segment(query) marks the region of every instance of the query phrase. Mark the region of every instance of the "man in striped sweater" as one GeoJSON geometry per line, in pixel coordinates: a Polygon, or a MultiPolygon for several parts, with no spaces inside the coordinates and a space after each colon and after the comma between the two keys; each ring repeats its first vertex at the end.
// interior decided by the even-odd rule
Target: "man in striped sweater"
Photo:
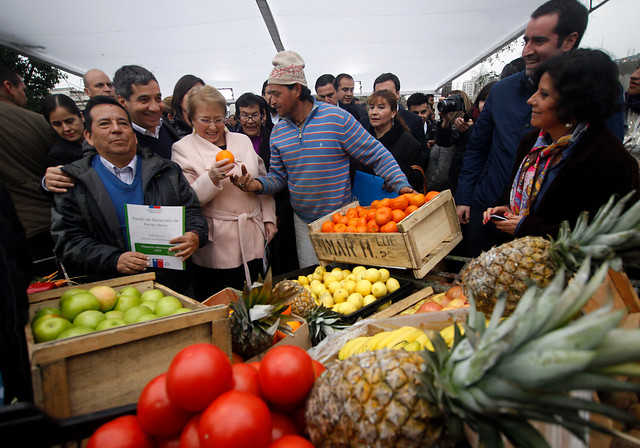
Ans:
{"type": "Polygon", "coordinates": [[[268,175],[253,179],[243,167],[243,176],[232,176],[231,180],[238,188],[259,194],[273,194],[288,186],[293,207],[299,263],[301,268],[318,263],[308,235],[307,224],[352,201],[349,167],[351,157],[369,167],[399,194],[413,192],[405,176],[395,160],[385,147],[368,133],[351,114],[336,106],[315,101],[308,88],[303,69],[304,61],[296,52],[284,51],[277,54],[273,60],[274,68],[269,78],[269,87],[272,91],[271,104],[282,118],[273,129],[270,140],[271,154],[271,165],[268,175]]]}

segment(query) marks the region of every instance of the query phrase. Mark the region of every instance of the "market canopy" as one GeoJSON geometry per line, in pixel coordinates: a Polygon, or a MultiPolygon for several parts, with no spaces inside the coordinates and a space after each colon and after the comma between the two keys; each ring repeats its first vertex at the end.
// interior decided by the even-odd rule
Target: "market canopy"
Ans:
{"type": "MultiPolygon", "coordinates": [[[[170,95],[175,83],[183,74],[192,73],[218,88],[232,88],[236,97],[247,91],[259,92],[271,69],[271,60],[279,48],[297,51],[305,58],[307,79],[312,90],[316,78],[324,73],[349,73],[362,84],[362,92],[371,92],[373,80],[382,72],[392,72],[399,76],[403,91],[432,90],[521,34],[532,12],[543,0],[409,0],[386,2],[325,0],[316,2],[293,0],[189,0],[177,1],[155,0],[97,2],[84,0],[66,0],[62,2],[35,0],[3,1],[0,19],[0,44],[79,75],[92,68],[100,68],[111,76],[121,65],[138,64],[150,69],[158,79],[164,95],[170,95]]],[[[622,13],[617,19],[618,29],[625,29],[625,21],[638,15],[622,13]]],[[[608,0],[582,0],[585,4],[606,2],[608,0]]],[[[616,2],[638,2],[634,0],[612,0],[616,2]]],[[[631,37],[633,24],[626,29],[631,37]]]]}

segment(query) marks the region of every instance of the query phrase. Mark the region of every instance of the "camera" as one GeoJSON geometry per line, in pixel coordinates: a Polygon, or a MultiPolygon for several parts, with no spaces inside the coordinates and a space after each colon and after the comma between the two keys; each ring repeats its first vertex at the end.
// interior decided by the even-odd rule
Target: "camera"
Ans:
{"type": "Polygon", "coordinates": [[[461,95],[452,95],[437,103],[437,108],[439,113],[442,114],[451,112],[464,111],[465,107],[463,99],[461,95]]]}

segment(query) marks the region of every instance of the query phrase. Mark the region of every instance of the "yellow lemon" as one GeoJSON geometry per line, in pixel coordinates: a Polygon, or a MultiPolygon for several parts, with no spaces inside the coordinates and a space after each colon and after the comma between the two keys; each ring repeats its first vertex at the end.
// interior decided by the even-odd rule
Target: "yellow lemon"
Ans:
{"type": "Polygon", "coordinates": [[[377,281],[372,285],[371,289],[371,293],[377,298],[384,297],[387,293],[387,286],[381,281],[377,281]]]}
{"type": "Polygon", "coordinates": [[[389,293],[391,293],[395,291],[400,288],[400,285],[398,281],[394,278],[389,278],[386,283],[386,286],[389,293]]]}
{"type": "Polygon", "coordinates": [[[357,311],[357,309],[352,303],[348,302],[345,302],[339,305],[341,306],[340,311],[343,314],[350,314],[356,311],[357,311]]]}
{"type": "Polygon", "coordinates": [[[331,274],[325,274],[323,279],[325,284],[336,282],[338,281],[338,279],[335,275],[331,274]]]}
{"type": "Polygon", "coordinates": [[[364,274],[364,278],[372,283],[372,284],[380,280],[381,275],[378,269],[374,268],[370,268],[366,270],[364,274]]]}
{"type": "Polygon", "coordinates": [[[322,284],[311,285],[311,292],[317,296],[320,297],[323,292],[327,290],[326,289],[324,285],[322,284]]]}
{"type": "Polygon", "coordinates": [[[314,271],[314,273],[317,273],[321,275],[321,276],[325,274],[326,272],[326,268],[323,266],[317,266],[314,271]]]}
{"type": "Polygon", "coordinates": [[[353,293],[348,297],[346,302],[349,303],[354,306],[356,310],[362,308],[363,304],[363,297],[361,294],[357,293],[353,293]]]}
{"type": "Polygon", "coordinates": [[[363,297],[363,306],[366,306],[376,301],[377,300],[375,296],[370,294],[363,297]]]}
{"type": "Polygon", "coordinates": [[[370,281],[363,279],[364,280],[359,280],[356,284],[355,288],[355,292],[360,294],[363,296],[370,294],[372,289],[372,285],[370,281]]]}
{"type": "Polygon", "coordinates": [[[383,268],[379,269],[378,269],[380,276],[379,281],[386,282],[390,277],[390,273],[387,269],[383,268]]]}
{"type": "Polygon", "coordinates": [[[342,287],[341,283],[337,281],[336,281],[326,284],[326,289],[327,289],[329,293],[333,294],[339,289],[342,287]]]}
{"type": "Polygon", "coordinates": [[[341,281],[344,277],[343,271],[339,268],[334,268],[331,272],[331,274],[335,276],[337,280],[337,281],[341,281]]]}
{"type": "Polygon", "coordinates": [[[350,294],[354,292],[355,290],[356,284],[357,284],[355,280],[347,280],[343,286],[349,293],[350,294]]]}
{"type": "Polygon", "coordinates": [[[302,275],[298,277],[298,283],[303,286],[308,285],[309,283],[309,281],[307,277],[302,275]]]}
{"type": "Polygon", "coordinates": [[[342,288],[338,288],[333,295],[333,299],[335,303],[340,303],[345,302],[348,296],[349,296],[349,292],[346,289],[342,288]]]}

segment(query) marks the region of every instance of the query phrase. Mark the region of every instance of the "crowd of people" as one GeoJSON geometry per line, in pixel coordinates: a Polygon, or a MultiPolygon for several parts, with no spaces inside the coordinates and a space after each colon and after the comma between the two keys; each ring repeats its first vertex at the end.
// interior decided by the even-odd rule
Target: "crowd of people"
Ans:
{"type": "MultiPolygon", "coordinates": [[[[142,66],[126,65],[114,72],[113,81],[100,69],[89,70],[84,77],[85,91],[90,98],[83,112],[66,95],[50,95],[42,101],[42,115],[26,110],[25,84],[16,73],[0,66],[0,150],[4,162],[0,167],[0,253],[3,313],[12,317],[2,324],[2,338],[21,348],[21,332],[27,316],[26,285],[34,273],[29,262],[55,255],[69,274],[90,281],[154,270],[159,282],[201,301],[226,286],[240,289],[271,266],[275,275],[318,263],[308,235],[308,224],[350,202],[356,170],[382,177],[386,190],[401,193],[451,189],[455,196],[458,216],[464,231],[462,255],[473,256],[505,239],[527,235],[554,235],[563,220],[574,221],[583,209],[593,213],[614,193],[621,195],[638,188],[640,151],[640,68],[633,73],[626,93],[618,81],[618,68],[603,51],[578,48],[587,26],[587,9],[577,0],[549,0],[533,12],[525,31],[522,57],[505,67],[502,80],[485,86],[473,100],[460,90],[436,101],[435,95],[414,93],[402,104],[400,78],[389,72],[377,76],[364,106],[355,96],[353,76],[324,74],[315,81],[315,97],[308,86],[303,57],[292,51],[278,52],[260,94],[246,92],[235,101],[235,113],[229,116],[225,96],[197,76],[186,74],[177,82],[170,98],[164,98],[153,74],[142,66]],[[184,271],[152,267],[150,257],[135,250],[128,239],[125,204],[185,207],[184,232],[172,239],[170,253],[185,260],[184,271]],[[218,156],[224,152],[233,154],[233,161],[218,156]]],[[[24,395],[25,351],[1,344],[0,363],[9,394],[24,395]]]]}

